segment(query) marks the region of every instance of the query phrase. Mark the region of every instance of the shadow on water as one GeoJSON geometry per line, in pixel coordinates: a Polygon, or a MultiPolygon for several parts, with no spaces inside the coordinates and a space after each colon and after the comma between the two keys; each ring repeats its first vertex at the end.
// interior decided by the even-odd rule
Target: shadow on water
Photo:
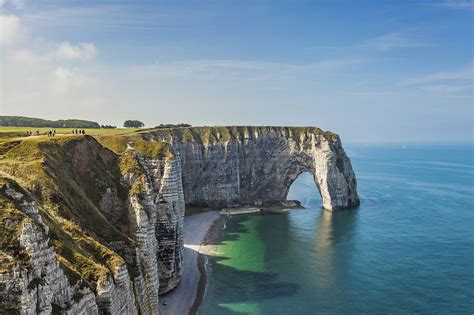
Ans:
{"type": "MultiPolygon", "coordinates": [[[[298,287],[296,283],[277,281],[277,273],[265,272],[256,272],[239,269],[218,263],[230,259],[226,257],[207,256],[213,267],[213,272],[225,275],[225,279],[213,284],[212,290],[219,293],[213,295],[213,305],[212,314],[228,314],[232,313],[237,314],[241,312],[235,310],[231,310],[225,305],[239,305],[257,303],[263,300],[269,300],[279,298],[286,298],[297,293],[298,287]]],[[[206,310],[200,309],[200,314],[206,314],[206,310]]]]}
{"type": "MultiPolygon", "coordinates": [[[[297,293],[298,287],[297,283],[279,280],[277,273],[267,271],[263,268],[257,271],[239,261],[239,255],[252,259],[252,252],[247,251],[242,253],[233,254],[229,257],[221,256],[206,256],[209,262],[212,274],[219,276],[219,281],[211,282],[208,290],[212,290],[212,304],[211,309],[201,308],[199,314],[220,314],[239,313],[239,310],[232,310],[227,307],[229,305],[248,305],[261,302],[263,300],[270,300],[280,298],[284,299],[297,293]]],[[[214,237],[213,245],[223,245],[227,246],[233,242],[239,243],[240,238],[247,234],[252,233],[244,224],[246,220],[249,220],[249,216],[244,215],[240,217],[234,217],[227,223],[232,225],[229,231],[223,230],[219,233],[219,237],[214,237]]],[[[254,217],[259,215],[249,215],[254,217]]],[[[254,258],[259,261],[258,257],[254,258]]]]}
{"type": "MultiPolygon", "coordinates": [[[[295,294],[298,288],[295,283],[277,281],[277,274],[269,272],[256,272],[239,269],[220,264],[215,268],[219,268],[219,273],[224,273],[226,277],[225,281],[215,285],[214,290],[221,293],[217,304],[242,303],[250,303],[264,299],[271,299],[281,297],[286,297],[295,294]]],[[[229,259],[224,257],[207,257],[215,264],[223,260],[229,259]]]]}

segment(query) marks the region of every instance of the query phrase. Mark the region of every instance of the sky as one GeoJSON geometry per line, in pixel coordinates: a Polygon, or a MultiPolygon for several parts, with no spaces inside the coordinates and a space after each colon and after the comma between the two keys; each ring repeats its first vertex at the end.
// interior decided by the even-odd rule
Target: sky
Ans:
{"type": "Polygon", "coordinates": [[[139,119],[149,128],[162,123],[190,123],[194,125],[277,125],[316,126],[338,133],[345,142],[474,142],[473,122],[473,25],[474,1],[385,1],[381,0],[339,1],[265,0],[243,1],[78,1],[0,0],[0,115],[18,115],[51,119],[74,118],[121,126],[126,119],[139,119]]]}

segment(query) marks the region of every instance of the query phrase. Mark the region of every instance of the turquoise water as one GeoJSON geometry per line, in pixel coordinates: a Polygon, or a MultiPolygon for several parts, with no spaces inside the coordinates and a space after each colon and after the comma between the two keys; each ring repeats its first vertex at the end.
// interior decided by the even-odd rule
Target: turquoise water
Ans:
{"type": "Polygon", "coordinates": [[[248,215],[230,218],[219,240],[219,257],[209,258],[209,285],[199,314],[307,314],[376,313],[473,314],[474,307],[474,167],[472,146],[453,146],[387,147],[354,147],[346,148],[358,178],[358,189],[362,203],[359,209],[332,213],[321,209],[321,202],[310,174],[302,174],[291,187],[289,198],[300,200],[306,208],[282,214],[248,215]]]}

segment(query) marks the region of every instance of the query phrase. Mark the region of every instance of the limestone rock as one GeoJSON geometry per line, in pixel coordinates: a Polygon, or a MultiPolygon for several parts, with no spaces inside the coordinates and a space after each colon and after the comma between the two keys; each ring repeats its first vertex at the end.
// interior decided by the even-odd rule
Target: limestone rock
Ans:
{"type": "Polygon", "coordinates": [[[82,288],[78,286],[71,286],[58,261],[54,250],[49,244],[48,232],[45,228],[37,209],[32,201],[26,200],[21,192],[16,191],[12,188],[7,188],[7,194],[15,199],[19,204],[21,209],[34,220],[25,220],[19,230],[19,251],[23,252],[24,261],[18,262],[10,269],[0,273],[0,312],[10,310],[16,310],[23,314],[51,314],[54,308],[59,309],[64,314],[98,314],[98,309],[94,295],[88,288],[82,288]]]}
{"type": "Polygon", "coordinates": [[[350,161],[342,147],[340,139],[337,135],[323,132],[316,128],[288,128],[284,127],[250,128],[236,127],[238,132],[233,132],[231,127],[222,127],[220,135],[217,128],[209,130],[213,137],[204,138],[198,133],[200,128],[194,128],[195,132],[191,134],[191,138],[184,141],[176,131],[170,134],[157,134],[164,140],[170,141],[181,157],[183,174],[183,186],[186,204],[190,206],[218,208],[248,206],[268,206],[285,203],[291,183],[303,172],[310,172],[314,177],[325,209],[332,210],[355,207],[359,205],[359,199],[356,188],[356,179],[350,161]],[[231,135],[224,139],[221,134],[225,132],[231,135]]]}

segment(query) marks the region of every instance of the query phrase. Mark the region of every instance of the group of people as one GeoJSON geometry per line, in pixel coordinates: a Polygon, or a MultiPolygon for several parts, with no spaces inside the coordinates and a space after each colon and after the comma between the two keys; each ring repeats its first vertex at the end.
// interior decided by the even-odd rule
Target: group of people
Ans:
{"type": "MultiPolygon", "coordinates": [[[[26,132],[26,136],[34,136],[32,135],[40,136],[40,134],[41,134],[39,129],[38,128],[35,132],[29,130],[26,132]]],[[[72,132],[72,134],[79,135],[85,135],[86,133],[84,129],[74,129],[72,132]]],[[[45,133],[48,137],[52,137],[56,136],[56,130],[54,129],[50,129],[49,131],[45,133]]]]}
{"type": "MultiPolygon", "coordinates": [[[[33,132],[31,131],[27,131],[27,136],[32,136],[33,134],[33,132]]],[[[40,135],[40,131],[38,130],[35,131],[36,136],[39,136],[40,135]]]]}

